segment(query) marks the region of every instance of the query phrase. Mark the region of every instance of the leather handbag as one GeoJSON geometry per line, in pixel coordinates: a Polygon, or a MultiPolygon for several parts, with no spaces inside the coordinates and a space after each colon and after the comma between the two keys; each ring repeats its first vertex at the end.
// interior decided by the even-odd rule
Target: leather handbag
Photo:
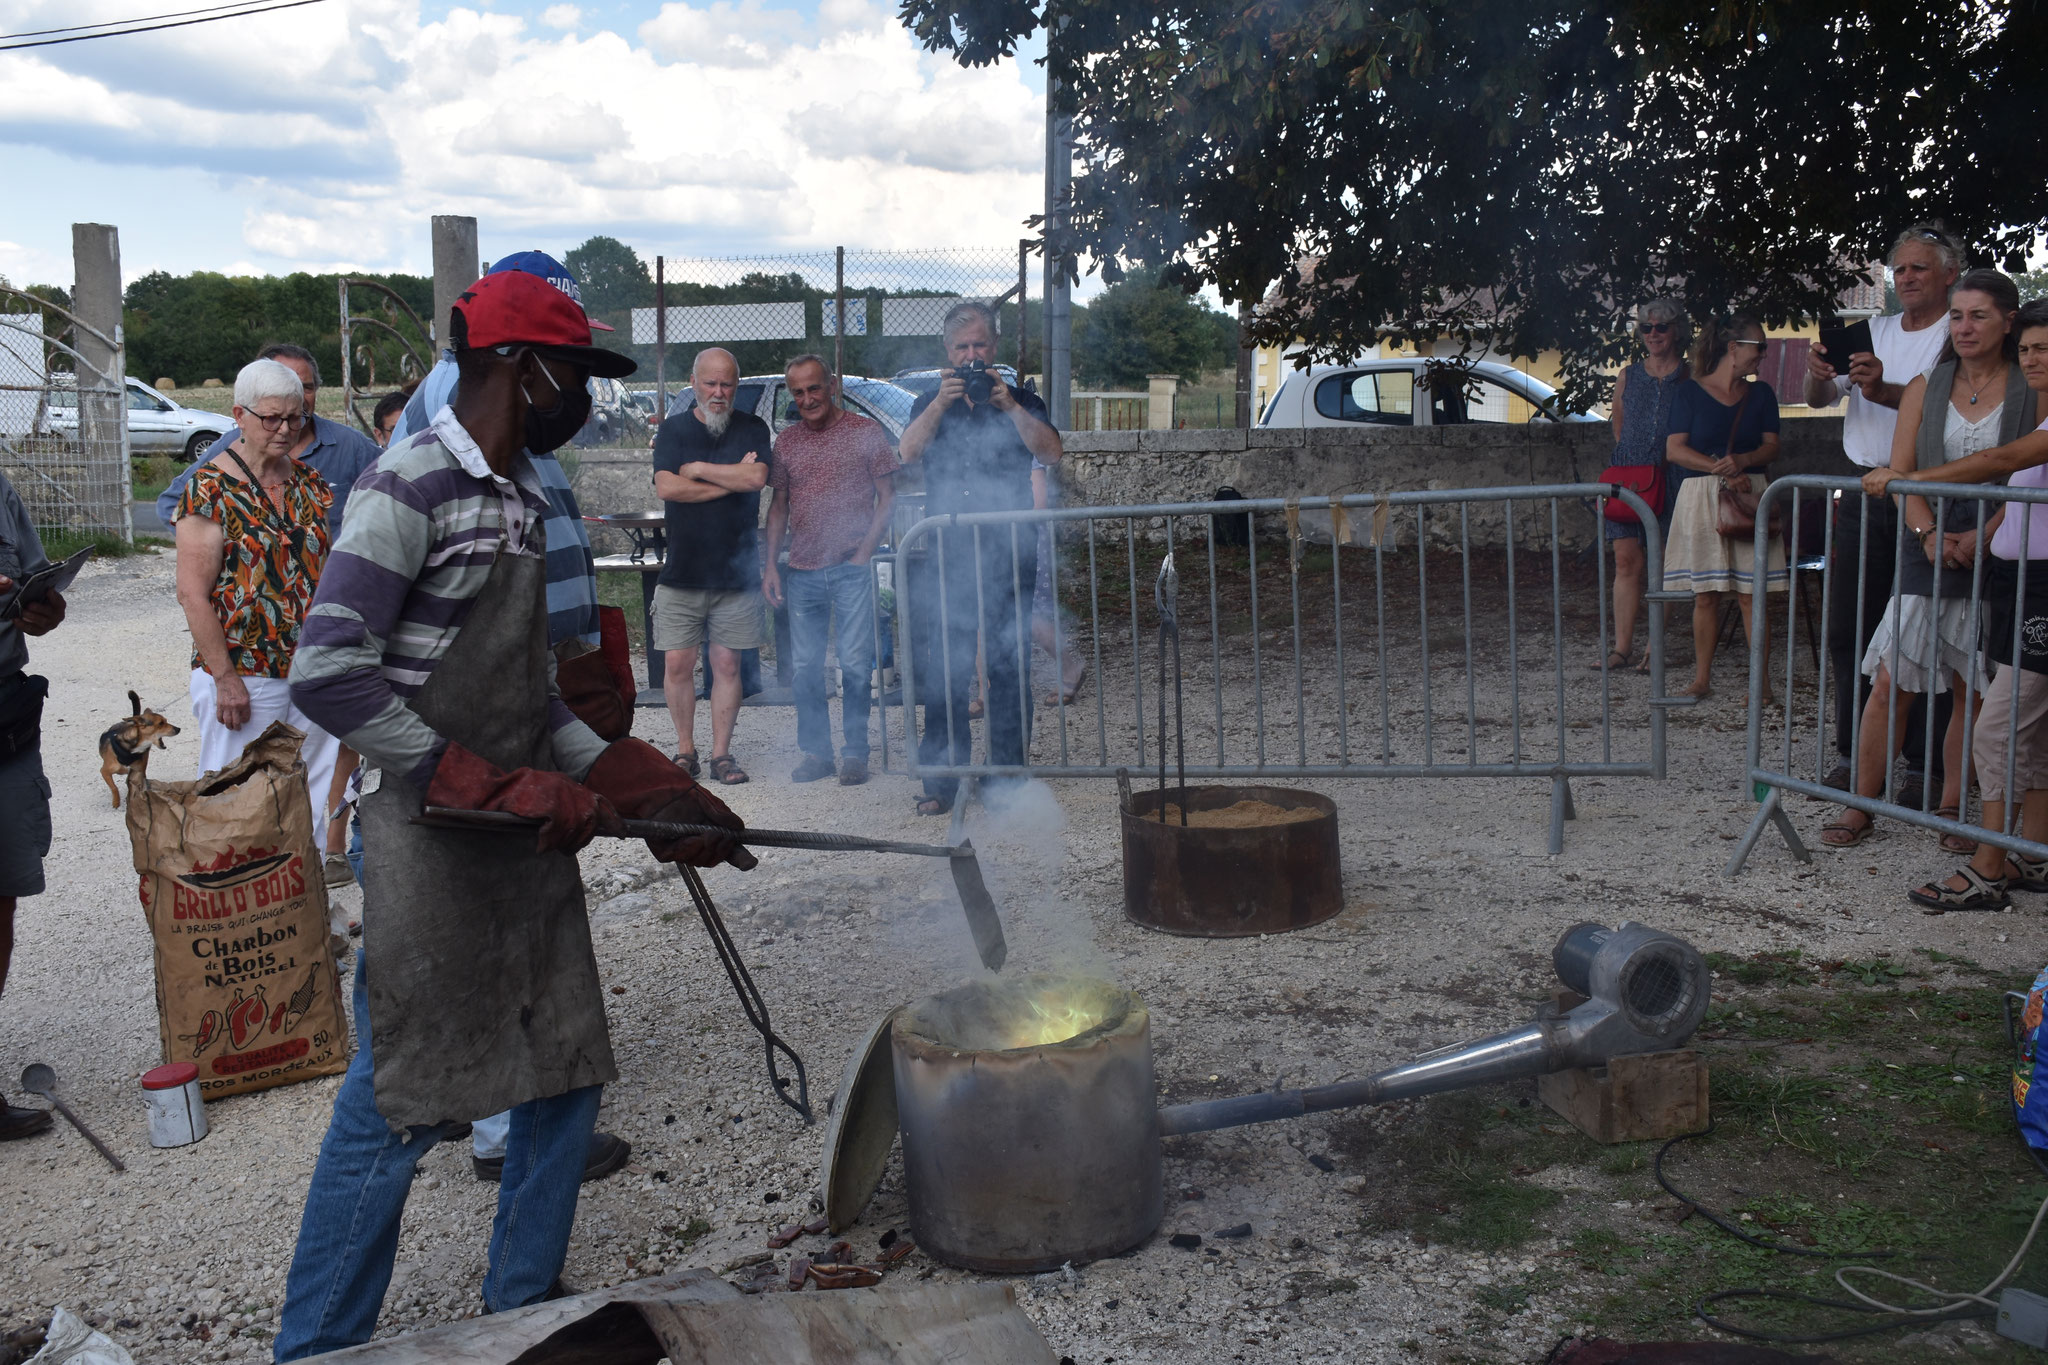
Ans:
{"type": "MultiPolygon", "coordinates": [[[[1611,465],[1599,475],[1597,482],[1618,489],[1626,489],[1637,494],[1648,507],[1652,517],[1661,518],[1666,510],[1667,486],[1663,462],[1659,461],[1648,465],[1611,465]]],[[[1622,524],[1637,524],[1639,520],[1634,508],[1617,497],[1610,496],[1604,502],[1604,515],[1607,520],[1622,524]]]]}
{"type": "MultiPolygon", "coordinates": [[[[1724,478],[1718,491],[1717,506],[1717,532],[1723,536],[1744,536],[1753,534],[1756,528],[1756,516],[1763,494],[1750,488],[1750,476],[1746,473],[1733,480],[1724,478]]],[[[1731,424],[1726,455],[1733,458],[1733,445],[1750,395],[1749,386],[1745,384],[1745,392],[1739,401],[1731,424]]]]}

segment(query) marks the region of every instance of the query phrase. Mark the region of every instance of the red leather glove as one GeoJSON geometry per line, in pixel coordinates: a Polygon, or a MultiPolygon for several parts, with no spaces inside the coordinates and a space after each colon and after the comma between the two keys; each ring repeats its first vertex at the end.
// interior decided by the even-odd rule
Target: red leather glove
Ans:
{"type": "MultiPolygon", "coordinates": [[[[742,820],[684,770],[645,741],[627,737],[609,745],[585,777],[585,785],[627,817],[687,824],[716,825],[738,832],[746,828],[742,820]]],[[[728,863],[745,871],[757,865],[755,857],[732,839],[712,836],[690,836],[668,841],[647,840],[649,849],[658,861],[708,867],[728,863]]]]}
{"type": "Polygon", "coordinates": [[[504,811],[544,821],[537,832],[536,845],[542,851],[557,850],[573,853],[589,843],[602,826],[616,827],[617,814],[602,796],[561,773],[524,768],[507,772],[452,741],[440,760],[425,796],[426,804],[462,809],[504,811]]]}

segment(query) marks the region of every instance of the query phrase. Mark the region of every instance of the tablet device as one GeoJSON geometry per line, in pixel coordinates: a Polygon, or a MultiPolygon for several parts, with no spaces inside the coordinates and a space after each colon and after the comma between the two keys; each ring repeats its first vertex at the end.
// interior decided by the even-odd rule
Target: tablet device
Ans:
{"type": "Polygon", "coordinates": [[[18,583],[15,591],[0,608],[0,620],[14,620],[24,607],[42,599],[52,592],[59,592],[68,588],[84,565],[95,553],[94,547],[87,546],[68,557],[31,574],[18,583]]]}
{"type": "Polygon", "coordinates": [[[1820,341],[1826,362],[1841,376],[1847,376],[1851,356],[1858,353],[1874,353],[1874,343],[1868,320],[1860,320],[1845,327],[1821,328],[1820,341]]]}

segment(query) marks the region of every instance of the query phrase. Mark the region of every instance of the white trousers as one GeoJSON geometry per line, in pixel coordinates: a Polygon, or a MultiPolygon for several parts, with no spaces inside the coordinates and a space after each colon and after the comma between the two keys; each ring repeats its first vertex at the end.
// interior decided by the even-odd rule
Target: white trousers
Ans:
{"type": "Polygon", "coordinates": [[[242,677],[250,698],[250,718],[238,729],[228,729],[217,718],[215,681],[204,669],[192,670],[189,683],[192,713],[199,728],[200,743],[197,768],[200,775],[222,769],[240,757],[247,743],[261,735],[272,721],[281,720],[306,734],[300,753],[306,765],[315,847],[324,856],[327,831],[327,803],[341,742],[314,723],[291,702],[288,680],[263,677],[242,677]]]}

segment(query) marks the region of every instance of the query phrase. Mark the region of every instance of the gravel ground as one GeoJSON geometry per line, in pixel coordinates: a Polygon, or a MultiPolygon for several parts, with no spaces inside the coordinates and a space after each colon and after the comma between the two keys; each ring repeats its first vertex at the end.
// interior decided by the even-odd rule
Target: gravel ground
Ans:
{"type": "MultiPolygon", "coordinates": [[[[1124,921],[1112,783],[1052,782],[997,827],[969,821],[1009,927],[1013,967],[1088,969],[1130,984],[1150,1003],[1161,1087],[1171,1099],[1331,1081],[1523,1021],[1551,987],[1548,947],[1575,920],[1637,917],[1728,953],[1794,947],[1846,959],[1935,947],[2011,972],[2038,966],[2041,935],[2032,914],[1925,918],[1903,902],[1902,887],[1948,864],[1928,835],[1897,828],[1803,868],[1767,838],[1739,881],[1719,871],[1753,807],[1741,785],[1741,713],[1730,660],[1720,696],[1671,724],[1669,780],[1583,780],[1563,856],[1546,855],[1548,788],[1542,781],[1301,784],[1335,797],[1343,824],[1346,911],[1312,930],[1267,940],[1189,941],[1150,934],[1124,921]]],[[[304,1194],[338,1077],[215,1102],[207,1142],[166,1152],[149,1148],[135,1076],[158,1061],[150,960],[125,831],[98,777],[97,734],[126,711],[126,690],[182,721],[188,653],[166,553],[98,564],[79,580],[66,627],[34,645],[34,667],[53,681],[43,749],[57,816],[48,894],[23,903],[14,969],[0,1013],[0,1077],[38,1059],[55,1066],[68,1101],[130,1164],[116,1177],[71,1130],[0,1149],[0,1330],[73,1305],[145,1359],[266,1359],[304,1194]]],[[[1501,1332],[1467,1336],[1472,1297],[1547,1254],[1542,1239],[1496,1257],[1416,1244],[1370,1220],[1381,1179],[1357,1153],[1404,1113],[1402,1106],[1177,1140],[1167,1150],[1168,1212],[1159,1237],[1128,1256],[1020,1283],[1020,1300],[1059,1353],[1084,1363],[1249,1360],[1538,1359],[1582,1308],[1569,1287],[1535,1301],[1501,1332]],[[1205,1237],[1197,1251],[1168,1245],[1176,1231],[1205,1237]]],[[[595,847],[583,856],[621,1073],[600,1121],[635,1144],[633,1163],[585,1192],[565,1278],[584,1289],[684,1265],[726,1266],[763,1250],[765,1233],[808,1212],[822,1138],[770,1097],[755,1044],[681,888],[632,843],[595,847]]],[[[822,1105],[863,1030],[887,1008],[957,982],[974,966],[944,871],[920,860],[769,851],[751,875],[720,869],[708,879],[822,1105]]],[[[474,1313],[495,1189],[471,1178],[466,1145],[427,1156],[410,1207],[382,1330],[409,1331],[474,1313]]],[[[752,822],[932,840],[944,827],[912,815],[912,785],[888,774],[859,789],[788,783],[797,756],[787,710],[747,710],[736,749],[756,779],[727,797],[752,822]]],[[[863,1255],[907,1217],[895,1164],[853,1240],[863,1255]]],[[[1586,1145],[1586,1168],[1552,1167],[1541,1178],[1562,1188],[1591,1187],[1599,1149],[1586,1145]]],[[[156,758],[163,775],[186,776],[194,749],[189,733],[156,758]]],[[[1826,808],[1798,801],[1793,817],[1812,842],[1826,808]]],[[[643,711],[638,733],[668,746],[666,716],[643,711]]],[[[913,1257],[896,1275],[961,1274],[913,1257]]],[[[1644,680],[1616,681],[1639,709],[1644,680]]]]}

